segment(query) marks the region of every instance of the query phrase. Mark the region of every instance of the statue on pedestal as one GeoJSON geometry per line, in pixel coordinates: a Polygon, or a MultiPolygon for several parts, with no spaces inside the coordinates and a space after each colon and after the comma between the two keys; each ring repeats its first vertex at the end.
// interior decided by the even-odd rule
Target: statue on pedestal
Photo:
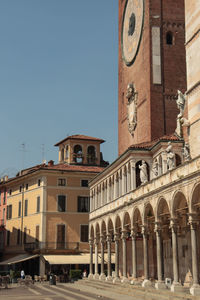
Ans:
{"type": "Polygon", "coordinates": [[[167,158],[167,166],[168,170],[172,170],[175,166],[175,155],[172,149],[172,147],[171,142],[168,142],[168,147],[166,148],[167,158]]]}
{"type": "Polygon", "coordinates": [[[139,165],[140,173],[140,178],[141,184],[145,184],[148,180],[147,167],[147,165],[145,161],[143,159],[142,161],[142,165],[139,165]]]}
{"type": "Polygon", "coordinates": [[[184,159],[185,161],[189,161],[191,159],[190,152],[189,144],[187,143],[186,142],[183,149],[183,153],[184,159]]]}
{"type": "Polygon", "coordinates": [[[177,117],[177,126],[175,132],[179,137],[183,137],[182,128],[184,126],[188,127],[189,125],[189,121],[185,118],[183,117],[185,106],[186,99],[186,95],[184,94],[182,94],[182,92],[178,90],[178,97],[176,101],[177,105],[177,107],[180,111],[177,117]]]}

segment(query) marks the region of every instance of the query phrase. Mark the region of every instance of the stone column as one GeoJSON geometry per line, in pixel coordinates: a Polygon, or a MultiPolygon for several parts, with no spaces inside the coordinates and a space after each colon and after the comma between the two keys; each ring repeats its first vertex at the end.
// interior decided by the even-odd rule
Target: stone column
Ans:
{"type": "Polygon", "coordinates": [[[90,212],[94,211],[93,210],[93,192],[94,191],[90,190],[90,212]]]}
{"type": "Polygon", "coordinates": [[[107,203],[111,202],[110,201],[110,191],[109,178],[107,181],[107,203]]]}
{"type": "Polygon", "coordinates": [[[93,279],[93,275],[94,277],[93,272],[93,240],[91,239],[89,240],[90,252],[90,269],[89,273],[90,271],[88,278],[89,279],[93,279]]]}
{"type": "Polygon", "coordinates": [[[119,234],[117,233],[115,233],[115,277],[113,281],[113,283],[118,282],[120,282],[119,275],[119,234]]]}
{"type": "Polygon", "coordinates": [[[171,287],[171,291],[176,292],[182,291],[183,288],[179,282],[179,278],[178,261],[178,249],[177,232],[177,223],[175,219],[171,219],[170,222],[170,226],[172,234],[172,246],[173,264],[173,272],[174,278],[173,283],[171,287]]]}
{"type": "Polygon", "coordinates": [[[118,179],[119,185],[119,198],[122,194],[122,178],[120,177],[120,173],[118,178],[120,179],[118,179]]]}
{"type": "Polygon", "coordinates": [[[199,277],[198,263],[197,250],[197,240],[196,233],[198,221],[197,222],[196,215],[194,214],[190,214],[189,217],[189,222],[191,234],[191,241],[192,259],[192,266],[193,284],[191,288],[190,287],[190,292],[191,294],[196,296],[200,296],[200,292],[199,277]]]}
{"type": "Polygon", "coordinates": [[[99,279],[98,268],[98,240],[96,237],[94,241],[95,247],[95,270],[94,279],[99,279]]]}
{"type": "Polygon", "coordinates": [[[136,176],[135,163],[132,159],[131,162],[131,190],[137,189],[136,188],[136,176]]]}
{"type": "Polygon", "coordinates": [[[155,288],[158,289],[166,289],[166,286],[163,280],[162,275],[162,261],[161,244],[161,226],[159,222],[156,222],[154,232],[155,230],[156,236],[156,241],[157,259],[157,270],[158,280],[155,284],[155,288]]]}
{"type": "Polygon", "coordinates": [[[110,281],[112,280],[111,271],[111,236],[109,233],[107,236],[107,258],[108,256],[107,260],[108,259],[107,265],[107,269],[108,275],[107,273],[106,281],[110,281]]]}
{"type": "Polygon", "coordinates": [[[123,277],[121,281],[122,282],[128,282],[127,273],[127,243],[126,239],[127,237],[127,233],[124,229],[124,231],[122,231],[122,236],[121,234],[122,242],[122,253],[123,257],[122,255],[123,269],[123,277]]]}
{"type": "Polygon", "coordinates": [[[143,287],[150,286],[151,286],[151,283],[149,279],[149,267],[148,263],[149,265],[148,252],[148,235],[147,228],[146,226],[142,226],[143,242],[144,259],[144,282],[143,280],[142,285],[143,287]]]}
{"type": "Polygon", "coordinates": [[[101,251],[101,273],[99,279],[101,280],[105,280],[106,278],[104,271],[104,247],[105,241],[104,236],[102,236],[100,237],[101,251]]]}
{"type": "Polygon", "coordinates": [[[116,199],[118,197],[117,192],[117,182],[118,184],[116,174],[114,177],[114,199],[116,199]]]}
{"type": "Polygon", "coordinates": [[[123,168],[122,175],[122,195],[126,194],[125,193],[125,173],[123,168]]]}
{"type": "Polygon", "coordinates": [[[128,163],[127,165],[127,191],[128,193],[131,189],[130,182],[130,171],[128,167],[128,163]]]}
{"type": "Polygon", "coordinates": [[[137,261],[136,244],[136,231],[134,228],[131,230],[132,246],[132,274],[133,280],[132,278],[131,284],[136,284],[138,283],[137,278],[137,261]]]}
{"type": "Polygon", "coordinates": [[[102,207],[104,203],[103,199],[104,201],[103,196],[103,184],[101,184],[100,187],[100,200],[101,198],[100,204],[101,202],[100,206],[102,207]]]}

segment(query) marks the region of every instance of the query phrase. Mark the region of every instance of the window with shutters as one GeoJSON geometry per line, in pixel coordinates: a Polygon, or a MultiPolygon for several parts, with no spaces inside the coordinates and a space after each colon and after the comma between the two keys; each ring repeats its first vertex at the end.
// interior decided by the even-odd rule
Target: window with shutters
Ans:
{"type": "Polygon", "coordinates": [[[40,212],[40,196],[38,196],[37,199],[37,206],[36,211],[37,213],[40,212]]]}
{"type": "Polygon", "coordinates": [[[88,225],[81,225],[81,234],[80,241],[83,242],[88,242],[88,225]]]}
{"type": "Polygon", "coordinates": [[[18,217],[21,217],[21,201],[19,201],[18,204],[18,217]]]}
{"type": "Polygon", "coordinates": [[[66,186],[66,179],[64,178],[59,178],[58,181],[58,186],[66,186]]]}
{"type": "Polygon", "coordinates": [[[65,248],[65,225],[60,224],[58,225],[57,226],[57,249],[61,249],[65,248]]]}
{"type": "Polygon", "coordinates": [[[24,212],[24,216],[27,216],[28,214],[28,201],[26,198],[25,203],[24,212]]]}
{"type": "Polygon", "coordinates": [[[89,212],[89,197],[82,196],[78,196],[78,212],[89,212]]]}
{"type": "Polygon", "coordinates": [[[66,196],[64,195],[58,195],[58,211],[61,212],[65,212],[66,210],[66,196]]]}
{"type": "Polygon", "coordinates": [[[24,227],[24,244],[26,244],[27,240],[27,229],[28,228],[24,227]]]}
{"type": "Polygon", "coordinates": [[[7,208],[7,219],[11,219],[12,217],[12,205],[8,205],[7,208]]]}

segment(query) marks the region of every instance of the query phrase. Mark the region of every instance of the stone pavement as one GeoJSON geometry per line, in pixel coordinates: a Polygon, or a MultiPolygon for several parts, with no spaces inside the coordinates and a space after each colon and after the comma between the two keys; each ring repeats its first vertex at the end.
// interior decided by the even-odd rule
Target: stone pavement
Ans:
{"type": "Polygon", "coordinates": [[[24,286],[19,286],[16,284],[11,284],[8,289],[0,288],[0,300],[61,300],[65,299],[70,300],[95,300],[99,299],[104,300],[155,300],[191,300],[189,299],[197,300],[200,298],[192,296],[187,292],[179,294],[180,293],[173,293],[168,290],[164,291],[158,291],[152,288],[145,289],[141,287],[137,287],[125,284],[114,284],[106,282],[96,281],[94,280],[90,281],[86,279],[73,283],[59,283],[55,286],[50,286],[48,282],[46,283],[35,283],[34,285],[24,286]]]}

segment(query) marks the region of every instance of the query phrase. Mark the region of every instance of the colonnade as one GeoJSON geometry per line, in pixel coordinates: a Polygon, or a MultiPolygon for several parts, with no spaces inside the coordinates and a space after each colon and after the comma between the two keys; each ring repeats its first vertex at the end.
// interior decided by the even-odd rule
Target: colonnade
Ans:
{"type": "Polygon", "coordinates": [[[160,197],[157,202],[151,203],[144,199],[144,203],[140,205],[131,204],[120,211],[116,211],[96,219],[90,222],[90,271],[89,278],[94,278],[104,280],[120,281],[124,282],[129,281],[133,284],[140,284],[144,287],[152,285],[152,279],[155,279],[155,286],[157,289],[166,288],[165,279],[170,276],[173,281],[171,287],[171,291],[182,291],[184,280],[186,276],[186,269],[191,269],[192,275],[192,279],[190,291],[194,295],[200,295],[200,291],[199,280],[200,278],[198,257],[200,254],[199,226],[200,222],[200,197],[198,196],[200,191],[200,183],[194,190],[189,202],[182,191],[175,192],[173,198],[167,201],[164,197],[160,197]],[[164,242],[171,243],[170,249],[172,257],[166,262],[163,252],[164,242]],[[112,277],[111,266],[111,252],[115,254],[115,258],[114,277],[112,277]],[[104,262],[105,248],[107,253],[107,278],[105,275],[104,262]],[[98,275],[98,254],[101,253],[101,271],[98,275]],[[95,271],[93,274],[93,255],[95,247],[95,271]],[[129,256],[127,256],[127,244],[129,241],[129,256]],[[140,270],[138,270],[138,260],[143,261],[140,264],[140,270]],[[128,274],[127,267],[130,269],[130,264],[132,274],[128,274]],[[168,266],[170,270],[170,274],[165,270],[168,266]],[[141,265],[144,267],[141,275],[141,265]],[[155,259],[151,254],[155,252],[155,259]],[[185,250],[187,254],[182,254],[185,250]],[[98,244],[100,250],[98,253],[98,244]],[[138,251],[138,245],[140,250],[144,251],[138,251]],[[143,276],[143,281],[140,280],[143,276]]]}

